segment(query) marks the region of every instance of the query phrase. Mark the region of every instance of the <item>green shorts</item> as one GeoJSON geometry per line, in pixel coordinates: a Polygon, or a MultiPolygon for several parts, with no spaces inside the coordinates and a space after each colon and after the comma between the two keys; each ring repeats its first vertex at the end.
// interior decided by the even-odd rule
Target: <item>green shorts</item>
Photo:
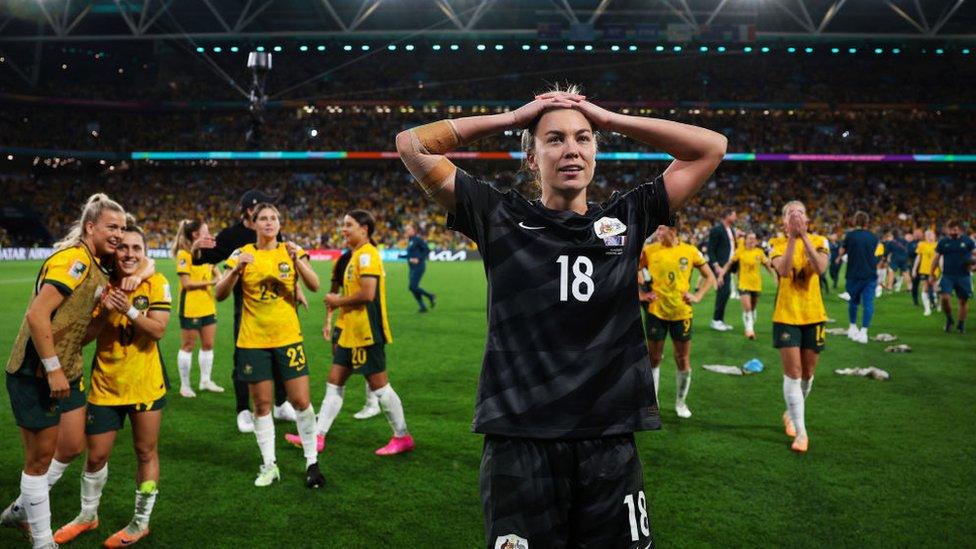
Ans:
{"type": "Polygon", "coordinates": [[[210,315],[202,317],[192,318],[188,318],[180,315],[180,327],[184,330],[197,330],[216,323],[216,315],[210,315]]]}
{"type": "Polygon", "coordinates": [[[646,320],[645,329],[646,339],[649,341],[664,341],[670,332],[673,341],[685,342],[691,340],[692,332],[692,318],[682,320],[670,321],[661,319],[652,314],[648,313],[646,320]]]}
{"type": "Polygon", "coordinates": [[[775,348],[783,348],[798,347],[813,350],[818,353],[822,352],[825,346],[826,323],[822,322],[813,324],[801,325],[795,325],[779,323],[774,322],[773,329],[773,342],[775,348]]]}
{"type": "Polygon", "coordinates": [[[144,404],[107,406],[89,403],[87,413],[85,435],[95,435],[113,431],[118,431],[124,429],[125,418],[131,414],[143,412],[162,410],[166,404],[166,395],[148,405],[144,404]]]}
{"type": "Polygon", "coordinates": [[[58,425],[61,413],[65,413],[85,406],[87,400],[85,392],[83,377],[70,383],[70,394],[66,399],[57,400],[50,397],[50,390],[46,377],[38,377],[31,375],[12,375],[8,373],[6,377],[7,390],[17,425],[26,429],[37,431],[58,425]]]}
{"type": "Polygon", "coordinates": [[[285,381],[308,375],[308,368],[303,343],[299,342],[294,344],[280,347],[263,349],[241,348],[236,348],[236,366],[239,380],[249,383],[256,383],[274,379],[274,371],[277,371],[281,379],[285,381]]]}
{"type": "Polygon", "coordinates": [[[366,376],[384,372],[386,369],[385,344],[375,344],[370,346],[353,348],[349,348],[338,345],[337,344],[333,359],[333,363],[347,368],[351,368],[355,373],[359,373],[366,376]]]}

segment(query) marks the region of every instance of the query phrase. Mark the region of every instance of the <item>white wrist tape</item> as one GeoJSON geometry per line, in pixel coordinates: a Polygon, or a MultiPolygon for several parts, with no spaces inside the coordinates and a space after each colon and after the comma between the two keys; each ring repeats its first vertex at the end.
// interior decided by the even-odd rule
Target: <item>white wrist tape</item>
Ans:
{"type": "Polygon", "coordinates": [[[133,321],[139,316],[139,312],[134,306],[130,306],[130,307],[126,313],[125,313],[128,318],[133,321]]]}
{"type": "Polygon", "coordinates": [[[41,361],[46,372],[50,373],[51,372],[61,369],[61,365],[58,356],[54,356],[49,358],[41,358],[41,361]]]}

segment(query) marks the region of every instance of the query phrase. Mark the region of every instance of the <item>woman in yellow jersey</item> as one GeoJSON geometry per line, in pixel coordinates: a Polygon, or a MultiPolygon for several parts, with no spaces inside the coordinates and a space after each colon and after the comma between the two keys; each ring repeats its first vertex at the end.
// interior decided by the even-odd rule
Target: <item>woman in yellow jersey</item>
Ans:
{"type": "Polygon", "coordinates": [[[334,354],[325,395],[320,408],[317,431],[322,442],[342,407],[345,383],[353,373],[362,373],[366,378],[369,389],[373,391],[393,431],[393,436],[387,444],[374,452],[378,455],[391,455],[411,451],[415,444],[408,431],[400,398],[390,384],[386,369],[385,345],[393,341],[386,312],[385,273],[380,255],[372,239],[375,228],[375,220],[369,212],[362,210],[353,210],[344,215],[342,229],[347,246],[352,252],[344,273],[341,293],[329,293],[325,298],[326,308],[342,310],[337,328],[341,330],[334,354]]]}
{"type": "Polygon", "coordinates": [[[752,340],[756,339],[754,328],[755,324],[755,312],[762,289],[762,276],[760,267],[765,267],[772,275],[776,274],[771,267],[769,260],[764,250],[757,246],[757,238],[755,232],[748,232],[742,246],[737,247],[733,255],[723,268],[723,272],[727,271],[733,263],[738,264],[738,288],[742,305],[745,337],[752,340]]]}
{"type": "Polygon", "coordinates": [[[937,240],[935,231],[929,229],[924,232],[924,240],[918,244],[916,251],[916,258],[913,268],[913,274],[917,276],[922,285],[922,301],[924,309],[924,316],[930,316],[932,313],[932,306],[937,303],[935,296],[935,291],[936,283],[939,277],[937,272],[933,272],[932,266],[936,253],[937,240]]]}
{"type": "Polygon", "coordinates": [[[98,527],[98,507],[108,473],[107,465],[118,431],[124,427],[126,416],[131,420],[133,443],[137,462],[134,516],[127,526],[107,539],[103,545],[110,548],[119,548],[133,544],[149,534],[149,519],[156,500],[160,466],[157,445],[168,382],[157,342],[164,336],[169,318],[172,298],[169,283],[163,275],[156,273],[129,293],[116,286],[121,278],[136,273],[145,259],[146,247],[144,234],[130,218],[115,254],[113,284],[108,290],[89,328],[86,340],[96,339],[96,352],[92,367],[92,381],[88,399],[88,413],[86,429],[88,454],[81,480],[81,511],[77,517],[55,533],[54,540],[61,545],[83,533],[98,527]]]}
{"type": "Polygon", "coordinates": [[[715,284],[715,277],[702,254],[697,248],[680,241],[675,228],[661,225],[654,234],[657,241],[644,247],[642,251],[639,264],[641,268],[640,283],[645,283],[643,272],[646,268],[650,278],[650,291],[640,295],[641,301],[647,302],[646,336],[655,390],[657,395],[660,376],[660,364],[663,359],[664,342],[669,332],[673,341],[675,362],[677,367],[676,384],[676,412],[679,418],[691,418],[691,412],[685,402],[690,386],[690,356],[693,310],[691,305],[700,302],[704,294],[715,284]],[[694,294],[690,293],[692,268],[698,269],[704,280],[694,294]]]}
{"type": "Polygon", "coordinates": [[[298,412],[296,420],[306,461],[306,487],[317,488],[325,484],[324,478],[318,466],[315,432],[315,413],[311,405],[307,363],[300,324],[297,313],[297,290],[299,277],[313,293],[319,288],[319,279],[311,267],[307,252],[292,242],[278,242],[281,225],[279,210],[271,204],[258,204],[255,208],[252,220],[257,234],[257,242],[236,249],[226,261],[227,270],[215,287],[217,300],[227,299],[237,281],[241,282],[243,305],[240,330],[236,341],[238,368],[242,380],[248,383],[254,408],[254,431],[263,461],[254,484],[262,488],[280,479],[274,448],[275,430],[271,412],[274,396],[273,379],[276,371],[283,381],[288,400],[298,412]]]}
{"type": "Polygon", "coordinates": [[[772,239],[772,264],[778,275],[778,284],[773,317],[773,346],[779,349],[784,368],[783,392],[787,407],[783,420],[787,435],[794,438],[791,448],[794,452],[807,452],[809,442],[804,419],[804,401],[811,388],[819,356],[824,347],[826,314],[820,288],[821,276],[829,263],[829,249],[826,237],[807,233],[808,219],[804,203],[792,200],[784,206],[782,218],[786,237],[772,239]]]}
{"type": "Polygon", "coordinates": [[[212,288],[216,283],[216,267],[211,264],[194,265],[191,251],[192,243],[196,240],[210,235],[207,224],[197,219],[192,220],[184,219],[180,223],[171,251],[177,263],[177,274],[180,280],[179,316],[181,331],[181,347],[178,353],[178,369],[181,383],[180,392],[181,396],[191,398],[196,396],[190,380],[190,374],[192,367],[192,353],[198,333],[201,345],[198,357],[200,372],[199,390],[221,393],[225,390],[213,382],[211,377],[214,357],[213,352],[214,340],[216,332],[216,305],[212,288]]]}
{"type": "Polygon", "coordinates": [[[42,265],[34,286],[34,292],[6,366],[6,385],[15,420],[20,428],[25,457],[20,484],[20,496],[0,514],[1,524],[29,530],[35,547],[54,547],[50,524],[49,486],[56,482],[70,462],[84,447],[85,389],[82,377],[82,349],[84,336],[91,319],[91,314],[108,281],[108,275],[101,263],[102,257],[114,254],[121,239],[125,218],[123,208],[104,194],[95,194],[89,198],[67,236],[54,245],[54,252],[42,265]]]}

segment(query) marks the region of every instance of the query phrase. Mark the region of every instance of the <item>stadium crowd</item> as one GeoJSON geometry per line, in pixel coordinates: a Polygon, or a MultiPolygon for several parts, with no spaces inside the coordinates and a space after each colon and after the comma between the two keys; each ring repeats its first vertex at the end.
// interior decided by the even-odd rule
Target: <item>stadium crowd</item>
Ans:
{"type": "MultiPolygon", "coordinates": [[[[197,165],[178,168],[141,167],[97,174],[71,168],[0,175],[0,191],[39,211],[51,233],[57,234],[72,221],[72,204],[96,191],[104,191],[130,209],[146,230],[149,247],[167,247],[181,218],[201,218],[216,231],[234,222],[236,200],[246,189],[259,188],[275,196],[284,218],[283,233],[306,248],[333,248],[343,242],[339,229],[340,214],[354,207],[367,208],[377,216],[377,242],[386,247],[405,247],[404,225],[410,221],[420,222],[433,248],[457,248],[473,245],[463,237],[445,228],[446,214],[424,198],[403,168],[380,161],[368,163],[337,163],[308,167],[217,167],[197,165]]],[[[736,165],[726,163],[683,212],[686,238],[701,242],[724,205],[739,210],[740,228],[755,230],[762,237],[775,236],[779,222],[778,203],[782,201],[781,189],[789,189],[790,196],[808,203],[814,229],[822,233],[844,226],[855,210],[868,211],[877,231],[937,226],[954,217],[969,222],[976,211],[976,194],[965,191],[976,183],[976,172],[960,169],[936,172],[883,166],[768,164],[753,163],[736,165]]],[[[650,162],[632,163],[604,162],[592,185],[590,199],[598,202],[656,176],[663,165],[650,162]]],[[[500,186],[513,186],[527,197],[537,196],[537,189],[526,173],[510,162],[461,162],[473,174],[498,181],[500,186]]],[[[15,235],[7,235],[9,245],[50,244],[43,242],[18,242],[15,235]]]]}
{"type": "MultiPolygon", "coordinates": [[[[135,113],[117,110],[10,108],[0,114],[0,135],[4,135],[3,145],[23,147],[107,151],[196,150],[324,150],[393,151],[393,137],[397,132],[440,116],[435,107],[349,105],[271,110],[266,113],[260,144],[245,144],[249,118],[245,112],[217,113],[196,111],[135,113]]],[[[793,109],[775,110],[646,108],[620,107],[621,112],[666,118],[713,129],[729,138],[729,152],[850,154],[942,154],[976,151],[976,136],[968,129],[976,124],[976,111],[952,111],[895,109],[873,110],[815,110],[793,109]]],[[[511,132],[478,142],[470,149],[485,151],[510,151],[519,149],[519,133],[511,132]]],[[[601,135],[600,149],[607,151],[646,151],[648,147],[613,133],[601,135]]],[[[469,116],[485,107],[459,108],[449,116],[469,116]]]]}

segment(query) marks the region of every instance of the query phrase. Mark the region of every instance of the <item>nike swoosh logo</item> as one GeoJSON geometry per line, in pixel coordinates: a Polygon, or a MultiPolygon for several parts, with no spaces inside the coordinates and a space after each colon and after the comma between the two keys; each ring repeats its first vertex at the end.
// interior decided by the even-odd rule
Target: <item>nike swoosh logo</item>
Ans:
{"type": "Polygon", "coordinates": [[[541,226],[539,227],[534,227],[525,225],[524,222],[519,222],[518,225],[522,228],[529,230],[540,230],[546,228],[541,226]]]}
{"type": "Polygon", "coordinates": [[[43,501],[41,502],[31,502],[30,505],[32,507],[34,507],[43,503],[43,501]]]}

